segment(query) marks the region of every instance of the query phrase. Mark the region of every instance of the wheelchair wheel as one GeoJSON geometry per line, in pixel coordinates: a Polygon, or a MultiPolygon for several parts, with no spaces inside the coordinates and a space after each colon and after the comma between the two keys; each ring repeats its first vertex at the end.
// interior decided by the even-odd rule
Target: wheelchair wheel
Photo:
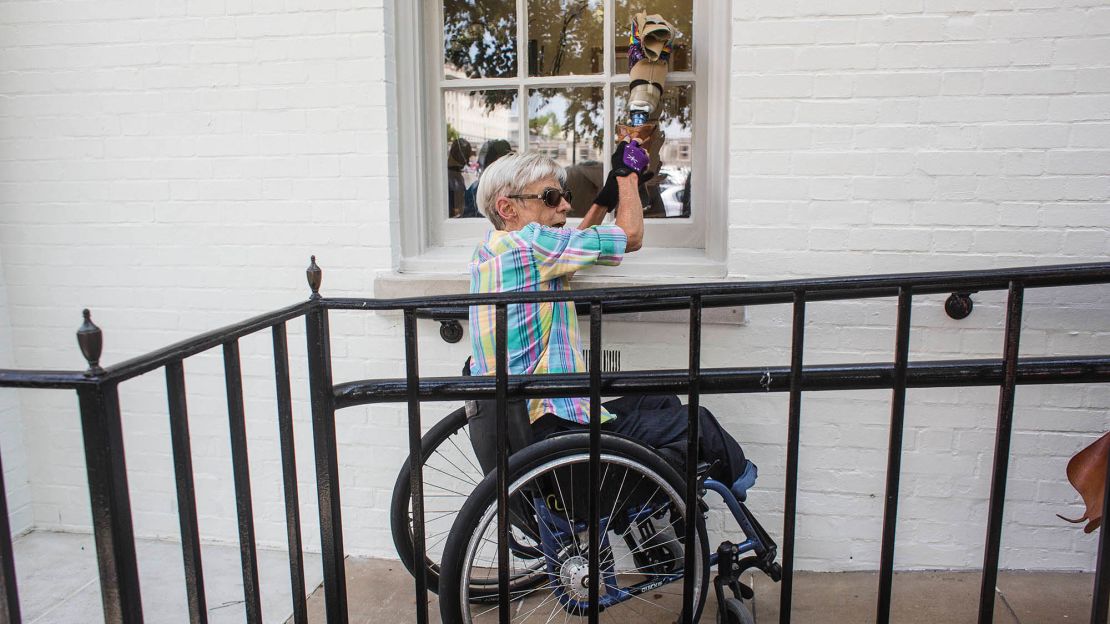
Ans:
{"type": "Polygon", "coordinates": [[[723,604],[718,605],[717,620],[718,624],[755,624],[755,620],[751,612],[745,604],[738,598],[731,597],[725,599],[723,604]]]}
{"type": "MultiPolygon", "coordinates": [[[[421,439],[426,549],[424,566],[428,589],[437,593],[439,586],[440,563],[449,532],[462,506],[484,475],[471,445],[464,408],[458,408],[434,425],[421,439]]],[[[415,574],[409,463],[405,460],[395,482],[391,504],[391,529],[395,547],[402,562],[411,574],[415,574]]],[[[522,526],[514,529],[514,538],[517,551],[524,554],[532,551],[537,559],[542,556],[538,551],[535,533],[522,526]]],[[[541,567],[541,558],[533,567],[541,567]]],[[[475,587],[475,593],[481,593],[481,587],[475,587]]],[[[492,584],[496,593],[496,578],[492,584]]],[[[527,582],[527,577],[516,581],[527,582]]]]}
{"type": "MultiPolygon", "coordinates": [[[[421,439],[424,486],[425,541],[426,545],[425,573],[429,589],[437,592],[442,551],[449,530],[463,504],[484,476],[473,453],[468,433],[465,408],[458,408],[435,425],[421,439]]],[[[401,560],[410,573],[415,574],[411,503],[410,470],[407,458],[399,472],[393,491],[391,506],[391,526],[394,543],[401,560]]]]}
{"type": "MultiPolygon", "coordinates": [[[[585,619],[588,612],[588,498],[591,488],[602,493],[600,616],[602,622],[646,624],[681,620],[686,608],[693,609],[694,621],[700,616],[709,583],[709,555],[704,520],[700,511],[687,515],[684,498],[685,482],[676,470],[652,450],[625,438],[603,434],[600,483],[588,481],[588,433],[556,435],[511,456],[509,468],[509,494],[512,500],[525,500],[540,534],[544,564],[540,582],[510,588],[510,622],[524,624],[585,619]],[[695,600],[685,608],[683,602],[685,527],[689,520],[695,521],[695,569],[688,571],[694,582],[695,600]]],[[[497,498],[495,474],[483,480],[460,511],[445,546],[440,579],[440,607],[443,624],[498,622],[499,616],[497,601],[497,498]]],[[[514,579],[536,569],[534,560],[521,557],[510,548],[510,577],[514,579]]]]}

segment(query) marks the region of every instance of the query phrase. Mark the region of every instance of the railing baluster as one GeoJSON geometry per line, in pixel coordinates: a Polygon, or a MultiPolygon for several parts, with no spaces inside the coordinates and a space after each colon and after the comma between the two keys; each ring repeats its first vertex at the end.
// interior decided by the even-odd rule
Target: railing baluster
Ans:
{"type": "Polygon", "coordinates": [[[889,622],[890,613],[894,555],[904,425],[911,313],[912,309],[912,291],[910,287],[902,287],[899,291],[895,348],[894,372],[886,483],[878,597],[876,621],[880,624],[889,622]]]}
{"type": "Polygon", "coordinates": [[[0,585],[2,589],[0,596],[0,621],[15,624],[21,623],[21,615],[14,561],[14,555],[6,494],[6,489],[3,478],[3,466],[0,460],[0,585]]]}
{"type": "Polygon", "coordinates": [[[124,624],[140,624],[143,620],[140,589],[126,471],[118,392],[116,384],[98,384],[78,388],[84,446],[93,524],[105,621],[124,624]]]}
{"type": "Polygon", "coordinates": [[[299,498],[295,452],[286,325],[282,322],[273,326],[272,330],[279,439],[282,466],[291,590],[293,612],[292,616],[294,624],[307,624],[307,613],[299,506],[299,498]]]}
{"type": "Polygon", "coordinates": [[[246,621],[252,624],[261,624],[262,618],[251,493],[240,358],[238,340],[223,344],[225,376],[231,445],[231,452],[244,590],[246,621]]]}
{"type": "MultiPolygon", "coordinates": [[[[693,295],[690,300],[688,424],[686,458],[686,481],[685,504],[686,508],[684,568],[688,573],[684,575],[683,589],[684,624],[694,624],[695,607],[694,594],[694,575],[690,574],[700,562],[695,560],[695,553],[699,544],[696,535],[697,523],[693,520],[700,511],[698,502],[697,481],[697,467],[699,459],[700,365],[701,347],[701,326],[702,300],[700,295],[693,295]]],[[[709,574],[710,570],[704,570],[702,574],[709,574]]]]}
{"type": "Polygon", "coordinates": [[[419,373],[417,327],[415,311],[407,308],[404,312],[404,332],[406,363],[406,374],[408,389],[408,417],[410,488],[412,503],[412,519],[414,556],[413,574],[415,578],[416,604],[416,621],[420,624],[428,624],[428,593],[424,562],[426,558],[426,548],[422,461],[420,400],[419,399],[419,373]]]}
{"type": "Polygon", "coordinates": [[[498,517],[497,547],[498,551],[498,590],[499,620],[500,624],[510,624],[509,604],[509,565],[510,561],[509,542],[508,459],[508,425],[507,402],[508,389],[507,308],[506,304],[498,304],[495,310],[496,374],[496,422],[498,517]]]}
{"type": "MultiPolygon", "coordinates": [[[[1105,520],[1100,526],[1098,548],[1091,613],[1091,624],[1107,624],[1108,614],[1108,607],[1110,607],[1110,567],[1110,542],[1107,538],[1107,530],[1105,520]]],[[[1102,518],[1110,518],[1110,461],[1107,465],[1104,486],[1104,497],[1102,511],[1102,518]]]]}
{"type": "Polygon", "coordinates": [[[1003,383],[1000,389],[995,450],[990,495],[988,525],[979,603],[979,624],[990,624],[993,620],[1003,516],[1010,449],[1016,381],[1016,374],[1020,337],[1024,287],[1020,282],[1012,281],[1010,285],[1007,308],[1003,358],[1003,383]]]}
{"type": "Polygon", "coordinates": [[[600,500],[601,478],[600,459],[602,347],[601,339],[602,325],[602,307],[600,302],[591,300],[590,309],[590,409],[589,434],[589,482],[594,486],[589,488],[589,515],[590,519],[588,561],[589,587],[589,624],[597,624],[599,615],[600,579],[599,553],[600,545],[600,500]]]}
{"type": "Polygon", "coordinates": [[[190,621],[196,624],[207,622],[207,612],[200,542],[196,508],[194,482],[183,362],[177,361],[166,365],[165,369],[169,418],[183,561],[190,621]]]}
{"type": "Polygon", "coordinates": [[[798,480],[800,430],[801,388],[805,326],[806,294],[805,290],[796,290],[793,295],[792,335],[788,417],[786,478],[784,497],[784,524],[781,566],[782,570],[780,596],[780,624],[789,624],[791,618],[796,515],[798,480]]]}
{"type": "Polygon", "coordinates": [[[346,624],[348,617],[337,452],[328,316],[325,308],[317,305],[306,314],[306,328],[310,393],[313,427],[318,505],[320,520],[325,602],[327,621],[332,624],[346,624]]]}

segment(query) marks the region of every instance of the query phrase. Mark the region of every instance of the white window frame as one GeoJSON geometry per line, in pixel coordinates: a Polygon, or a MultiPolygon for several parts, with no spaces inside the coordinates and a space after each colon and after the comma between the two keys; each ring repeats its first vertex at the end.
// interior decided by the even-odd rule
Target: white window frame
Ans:
{"type": "MultiPolygon", "coordinates": [[[[446,123],[442,108],[444,88],[480,89],[504,85],[505,79],[446,79],[443,74],[442,0],[420,0],[392,3],[395,12],[394,107],[397,188],[393,191],[394,265],[398,273],[462,273],[474,246],[491,226],[486,219],[449,219],[446,207],[446,123]]],[[[727,4],[712,0],[693,0],[693,72],[671,72],[667,85],[696,84],[693,100],[695,122],[691,138],[692,148],[692,195],[694,202],[689,219],[647,219],[644,248],[618,267],[594,267],[589,270],[596,275],[671,278],[723,278],[727,253],[728,116],[728,62],[731,45],[727,4]]],[[[521,147],[528,144],[528,90],[543,87],[601,86],[604,92],[606,127],[613,128],[612,92],[628,83],[627,73],[617,73],[614,61],[614,0],[606,0],[604,31],[604,74],[527,77],[527,41],[522,41],[524,28],[518,28],[518,76],[510,79],[517,84],[521,147]]],[[[527,0],[516,0],[519,24],[527,24],[527,0]]],[[[602,153],[612,153],[613,138],[607,131],[602,153]]]]}

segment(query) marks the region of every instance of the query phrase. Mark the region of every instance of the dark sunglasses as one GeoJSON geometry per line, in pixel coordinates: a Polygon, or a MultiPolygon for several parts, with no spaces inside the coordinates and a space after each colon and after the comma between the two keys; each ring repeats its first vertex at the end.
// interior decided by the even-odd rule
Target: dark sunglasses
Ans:
{"type": "Polygon", "coordinates": [[[557,208],[561,203],[562,198],[565,198],[568,203],[572,201],[572,193],[568,190],[563,190],[551,187],[546,187],[541,194],[526,195],[520,194],[508,195],[507,198],[520,199],[541,199],[548,207],[557,208]]]}

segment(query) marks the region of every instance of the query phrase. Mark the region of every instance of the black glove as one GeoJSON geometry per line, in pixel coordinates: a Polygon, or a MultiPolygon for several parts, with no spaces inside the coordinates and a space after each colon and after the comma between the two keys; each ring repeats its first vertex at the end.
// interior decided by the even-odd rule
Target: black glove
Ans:
{"type": "Polygon", "coordinates": [[[611,211],[616,208],[619,201],[619,193],[616,181],[618,177],[625,177],[634,173],[639,174],[638,184],[642,185],[654,176],[654,172],[648,171],[641,172],[631,168],[624,162],[624,153],[628,145],[628,141],[620,141],[617,146],[611,158],[611,169],[605,183],[594,200],[594,204],[605,206],[611,211]]]}
{"type": "Polygon", "coordinates": [[[609,173],[605,183],[595,198],[593,203],[599,205],[604,206],[610,210],[614,209],[619,202],[619,194],[616,180],[618,176],[615,168],[614,169],[609,173]]]}
{"type": "MultiPolygon", "coordinates": [[[[627,141],[621,141],[618,144],[611,158],[611,167],[610,180],[615,173],[617,177],[625,177],[637,171],[629,167],[624,161],[624,153],[629,144],[627,141]]],[[[609,181],[607,179],[607,186],[609,181]]]]}
{"type": "MultiPolygon", "coordinates": [[[[619,203],[619,190],[617,184],[617,178],[624,177],[614,169],[610,173],[604,185],[595,198],[593,202],[595,204],[605,206],[610,212],[614,210],[619,203]]],[[[645,183],[654,177],[655,173],[649,170],[639,175],[638,187],[642,192],[645,183]]],[[[629,171],[629,173],[634,173],[634,171],[629,171]]],[[[628,175],[628,172],[622,175],[628,175]]]]}

